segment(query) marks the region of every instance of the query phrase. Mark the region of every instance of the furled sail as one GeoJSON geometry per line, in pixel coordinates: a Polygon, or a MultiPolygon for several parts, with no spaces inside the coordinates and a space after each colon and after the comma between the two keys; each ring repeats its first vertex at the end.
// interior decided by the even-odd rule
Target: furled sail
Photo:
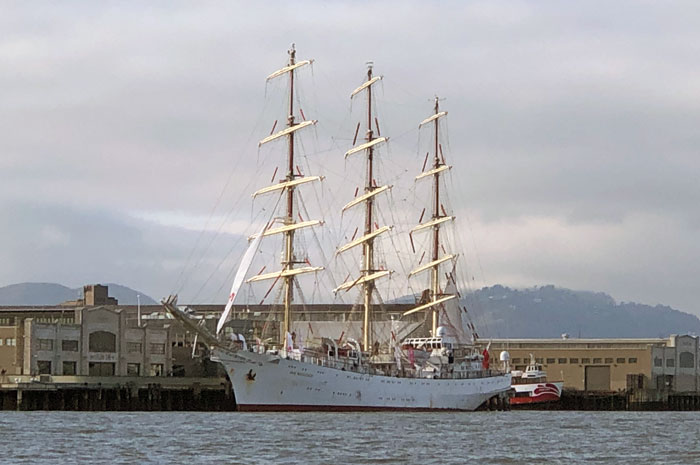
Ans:
{"type": "Polygon", "coordinates": [[[333,290],[333,292],[337,292],[341,290],[348,290],[356,285],[371,281],[387,276],[391,274],[391,272],[387,270],[383,270],[363,276],[361,276],[354,280],[345,282],[333,290]]]}
{"type": "Polygon", "coordinates": [[[389,141],[387,137],[379,137],[381,138],[374,139],[370,141],[353,148],[349,150],[345,153],[345,159],[350,155],[357,153],[375,146],[375,145],[389,141]]]}
{"type": "Polygon", "coordinates": [[[450,254],[436,260],[430,262],[413,270],[409,273],[409,277],[428,270],[449,260],[455,259],[457,255],[450,254]]]}
{"type": "Polygon", "coordinates": [[[216,334],[218,335],[230,316],[231,310],[236,296],[244,280],[246,274],[252,262],[261,240],[263,236],[267,225],[264,224],[249,246],[242,259],[233,281],[228,301],[224,310],[217,324],[216,334]]]}
{"type": "Polygon", "coordinates": [[[377,76],[370,79],[365,82],[351,93],[351,98],[353,97],[363,90],[369,87],[380,80],[383,79],[383,76],[377,76]]]}
{"type": "Polygon", "coordinates": [[[286,128],[259,141],[258,146],[262,146],[262,145],[271,141],[290,134],[298,130],[308,126],[316,124],[318,120],[312,120],[308,121],[304,121],[295,125],[286,128]]]}
{"type": "Polygon", "coordinates": [[[423,172],[417,176],[416,176],[415,180],[417,181],[426,177],[435,175],[447,170],[451,169],[451,166],[447,165],[442,165],[438,167],[425,172],[423,172]]]}
{"type": "Polygon", "coordinates": [[[322,176],[306,176],[289,181],[285,181],[274,185],[265,187],[259,190],[252,194],[252,197],[256,197],[259,195],[263,194],[293,187],[310,182],[323,180],[325,178],[322,176]]]}
{"type": "Polygon", "coordinates": [[[304,60],[285,67],[278,70],[274,72],[267,76],[266,80],[270,80],[276,77],[280,76],[284,74],[292,71],[303,66],[312,64],[314,60],[304,60]]]}
{"type": "Polygon", "coordinates": [[[447,115],[447,111],[443,111],[433,115],[425,119],[419,124],[419,128],[426,124],[438,119],[447,115]]]}
{"type": "Polygon", "coordinates": [[[393,186],[385,185],[380,187],[375,188],[371,191],[356,198],[350,202],[345,205],[342,209],[343,212],[352,207],[359,204],[380,193],[392,188],[393,186]]]}
{"type": "Polygon", "coordinates": [[[372,239],[379,235],[392,229],[392,226],[384,226],[372,232],[350,242],[337,249],[336,254],[339,254],[354,247],[359,245],[372,239]]]}
{"type": "Polygon", "coordinates": [[[454,220],[456,218],[453,216],[443,216],[429,221],[425,223],[420,224],[417,226],[411,229],[411,233],[412,233],[436,226],[445,222],[454,220]]]}
{"type": "Polygon", "coordinates": [[[438,299],[419,306],[412,309],[403,313],[403,316],[405,316],[430,308],[448,301],[457,297],[456,295],[447,295],[438,299]]]}

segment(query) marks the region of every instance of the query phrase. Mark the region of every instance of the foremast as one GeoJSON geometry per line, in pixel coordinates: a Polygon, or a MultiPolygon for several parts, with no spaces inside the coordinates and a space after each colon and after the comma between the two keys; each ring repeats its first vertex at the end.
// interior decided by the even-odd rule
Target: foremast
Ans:
{"type": "Polygon", "coordinates": [[[434,147],[432,163],[429,170],[425,172],[425,166],[429,154],[426,154],[426,161],[423,172],[416,177],[416,181],[433,178],[432,215],[430,220],[413,228],[410,234],[425,230],[432,230],[431,261],[424,265],[417,268],[410,272],[409,277],[429,270],[431,275],[430,286],[430,298],[428,302],[422,302],[416,307],[404,313],[404,316],[424,310],[431,312],[432,316],[431,334],[434,338],[437,333],[439,311],[442,304],[457,297],[455,294],[444,294],[440,287],[439,270],[441,264],[455,260],[457,255],[445,253],[440,241],[440,228],[443,223],[454,220],[455,217],[447,214],[440,201],[440,174],[451,168],[445,163],[440,142],[439,120],[447,115],[446,111],[441,112],[439,106],[439,99],[436,95],[433,115],[425,119],[419,124],[419,128],[432,123],[434,127],[434,147]],[[444,256],[439,255],[443,249],[444,256]]]}
{"type": "Polygon", "coordinates": [[[285,209],[281,227],[267,229],[262,235],[283,234],[283,251],[280,271],[253,276],[246,282],[253,282],[268,279],[274,279],[275,283],[281,280],[283,288],[283,300],[284,312],[281,336],[282,345],[287,349],[287,333],[290,333],[292,315],[291,310],[294,299],[294,281],[297,275],[323,270],[323,267],[306,266],[295,268],[297,264],[308,264],[307,260],[299,261],[296,257],[294,247],[294,239],[296,230],[321,224],[320,220],[301,221],[297,222],[295,211],[295,196],[297,187],[308,182],[321,180],[320,176],[303,176],[299,171],[295,172],[295,134],[297,130],[316,124],[317,120],[303,121],[297,124],[294,113],[294,85],[295,71],[300,67],[311,64],[313,60],[296,61],[296,51],[293,43],[288,53],[289,57],[288,65],[267,76],[268,81],[280,76],[288,75],[288,111],[286,128],[265,138],[259,142],[259,146],[282,137],[287,137],[286,177],[278,183],[261,189],[254,193],[253,197],[263,194],[282,190],[285,197],[285,209]]]}
{"type": "Polygon", "coordinates": [[[390,189],[390,186],[378,186],[374,178],[374,163],[375,149],[378,144],[386,142],[388,138],[380,136],[377,120],[373,116],[372,85],[382,79],[382,76],[373,76],[373,64],[369,62],[366,81],[351,93],[351,98],[363,92],[367,95],[367,105],[365,142],[351,149],[345,153],[345,157],[364,152],[366,157],[366,167],[364,193],[344,206],[343,211],[358,205],[364,204],[365,217],[363,235],[339,248],[336,253],[341,253],[362,244],[363,258],[359,278],[342,283],[335,291],[348,290],[357,285],[361,285],[363,298],[363,350],[370,351],[372,346],[372,297],[375,287],[375,280],[389,275],[390,271],[377,269],[375,262],[374,249],[374,241],[377,236],[390,230],[391,226],[378,226],[374,217],[375,201],[375,195],[390,189]]]}

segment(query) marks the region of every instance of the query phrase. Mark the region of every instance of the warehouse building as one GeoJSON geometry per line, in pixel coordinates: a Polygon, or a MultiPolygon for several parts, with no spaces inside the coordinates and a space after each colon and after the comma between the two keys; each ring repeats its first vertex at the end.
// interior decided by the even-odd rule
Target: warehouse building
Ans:
{"type": "Polygon", "coordinates": [[[660,391],[691,392],[700,389],[700,374],[698,337],[689,335],[673,335],[667,338],[631,339],[575,339],[564,336],[560,339],[505,339],[483,340],[479,342],[482,347],[489,346],[490,360],[498,360],[502,351],[508,351],[512,369],[523,370],[529,362],[531,354],[543,367],[551,381],[563,380],[565,388],[586,391],[616,391],[628,389],[648,389],[660,391]]]}

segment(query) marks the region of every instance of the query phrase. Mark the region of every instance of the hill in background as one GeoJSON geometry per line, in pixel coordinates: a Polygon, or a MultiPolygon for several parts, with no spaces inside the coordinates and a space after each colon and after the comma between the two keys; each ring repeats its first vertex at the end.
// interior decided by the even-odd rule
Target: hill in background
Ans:
{"type": "Polygon", "coordinates": [[[652,306],[628,302],[617,302],[608,294],[557,288],[551,285],[519,290],[497,285],[479,290],[466,296],[464,300],[481,337],[514,338],[557,338],[567,333],[570,337],[593,338],[632,338],[665,337],[671,334],[700,334],[700,319],[693,315],[660,305],[652,306]]]}
{"type": "MultiPolygon", "coordinates": [[[[671,334],[700,334],[700,319],[693,315],[660,305],[652,306],[628,302],[617,302],[608,294],[558,288],[551,285],[524,289],[515,289],[498,285],[484,288],[464,296],[462,303],[467,307],[481,337],[510,338],[559,338],[564,333],[573,338],[633,338],[666,337],[671,334]]],[[[23,283],[0,287],[0,306],[30,306],[57,305],[65,301],[79,299],[82,294],[82,288],[72,288],[52,283],[23,283]]],[[[133,305],[137,303],[136,295],[140,293],[142,305],[157,305],[156,301],[143,293],[118,284],[106,283],[109,287],[109,296],[116,297],[121,305],[133,305]]]]}
{"type": "MultiPolygon", "coordinates": [[[[0,287],[0,306],[33,306],[56,305],[69,300],[75,300],[82,297],[82,288],[71,288],[55,283],[19,283],[0,287]]],[[[137,295],[140,295],[141,305],[157,305],[156,301],[149,296],[143,293],[118,284],[110,283],[105,283],[109,288],[109,296],[115,297],[121,305],[137,305],[137,295]]]]}

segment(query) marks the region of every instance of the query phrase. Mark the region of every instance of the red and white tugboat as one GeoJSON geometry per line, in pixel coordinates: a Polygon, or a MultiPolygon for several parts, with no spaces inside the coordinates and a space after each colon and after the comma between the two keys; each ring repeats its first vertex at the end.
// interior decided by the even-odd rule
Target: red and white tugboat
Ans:
{"type": "Polygon", "coordinates": [[[563,381],[549,382],[547,380],[546,372],[542,370],[542,365],[535,362],[534,356],[530,353],[530,362],[525,371],[517,370],[512,370],[512,387],[514,390],[514,396],[510,398],[511,405],[531,404],[549,402],[554,402],[560,400],[563,385],[563,381]]]}

